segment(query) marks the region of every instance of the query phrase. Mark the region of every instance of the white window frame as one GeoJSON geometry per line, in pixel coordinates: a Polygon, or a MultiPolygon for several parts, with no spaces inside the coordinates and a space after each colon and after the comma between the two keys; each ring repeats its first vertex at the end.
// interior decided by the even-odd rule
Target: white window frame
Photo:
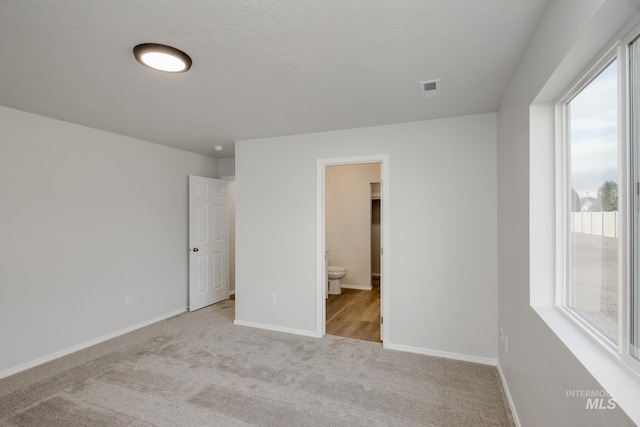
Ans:
{"type": "Polygon", "coordinates": [[[632,171],[632,144],[630,126],[630,109],[629,44],[640,36],[640,24],[637,24],[624,36],[615,43],[589,67],[582,73],[580,78],[563,94],[555,105],[556,135],[556,234],[558,238],[556,252],[556,304],[560,311],[619,363],[633,376],[640,380],[640,362],[630,355],[630,325],[632,313],[630,309],[632,282],[633,276],[632,271],[633,239],[631,223],[630,207],[632,171]],[[568,132],[567,104],[596,78],[615,59],[618,63],[618,159],[619,167],[618,178],[619,254],[618,267],[619,271],[618,308],[618,343],[614,343],[587,321],[568,306],[569,286],[568,275],[570,225],[569,216],[570,208],[568,154],[569,137],[568,132]]]}

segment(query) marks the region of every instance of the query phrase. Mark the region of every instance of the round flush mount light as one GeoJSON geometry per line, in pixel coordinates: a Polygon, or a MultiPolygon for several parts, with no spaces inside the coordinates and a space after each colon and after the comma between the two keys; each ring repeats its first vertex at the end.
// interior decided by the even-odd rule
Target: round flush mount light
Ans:
{"type": "Polygon", "coordinates": [[[134,47],[133,51],[134,55],[139,62],[144,65],[157,70],[175,73],[188,71],[192,64],[191,58],[185,53],[175,48],[166,45],[151,43],[144,43],[134,47]]]}

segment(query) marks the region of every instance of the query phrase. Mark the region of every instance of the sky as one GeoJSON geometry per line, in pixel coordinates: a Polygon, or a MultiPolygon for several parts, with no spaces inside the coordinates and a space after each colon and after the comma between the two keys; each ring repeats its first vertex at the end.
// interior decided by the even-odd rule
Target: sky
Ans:
{"type": "Polygon", "coordinates": [[[618,116],[617,61],[614,61],[604,70],[585,88],[569,102],[569,117],[571,185],[581,197],[591,196],[596,198],[598,189],[607,180],[618,181],[618,116]]]}

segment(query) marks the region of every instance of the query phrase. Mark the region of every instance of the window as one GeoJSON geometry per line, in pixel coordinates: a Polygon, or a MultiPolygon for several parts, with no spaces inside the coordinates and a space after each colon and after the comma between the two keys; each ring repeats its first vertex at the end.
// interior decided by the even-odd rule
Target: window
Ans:
{"type": "Polygon", "coordinates": [[[567,284],[566,306],[611,343],[618,343],[618,290],[619,286],[618,269],[618,184],[619,178],[618,155],[618,98],[617,59],[609,64],[565,105],[567,122],[568,179],[570,200],[569,224],[567,284]]]}
{"type": "Polygon", "coordinates": [[[640,270],[640,42],[638,36],[640,30],[636,28],[634,38],[624,39],[594,67],[583,78],[557,105],[560,135],[558,186],[564,200],[560,204],[559,227],[564,249],[557,259],[560,282],[557,303],[574,321],[595,339],[616,352],[623,363],[640,373],[640,270]]]}

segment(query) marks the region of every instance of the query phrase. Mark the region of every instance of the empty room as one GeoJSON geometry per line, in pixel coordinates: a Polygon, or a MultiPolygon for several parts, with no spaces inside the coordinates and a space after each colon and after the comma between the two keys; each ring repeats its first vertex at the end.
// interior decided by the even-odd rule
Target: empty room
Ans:
{"type": "Polygon", "coordinates": [[[640,90],[640,0],[336,0],[157,1],[3,0],[0,9],[0,424],[9,426],[130,425],[175,425],[640,426],[640,90]],[[347,336],[326,325],[339,309],[347,336]],[[361,324],[368,338],[357,339],[361,324]]]}

